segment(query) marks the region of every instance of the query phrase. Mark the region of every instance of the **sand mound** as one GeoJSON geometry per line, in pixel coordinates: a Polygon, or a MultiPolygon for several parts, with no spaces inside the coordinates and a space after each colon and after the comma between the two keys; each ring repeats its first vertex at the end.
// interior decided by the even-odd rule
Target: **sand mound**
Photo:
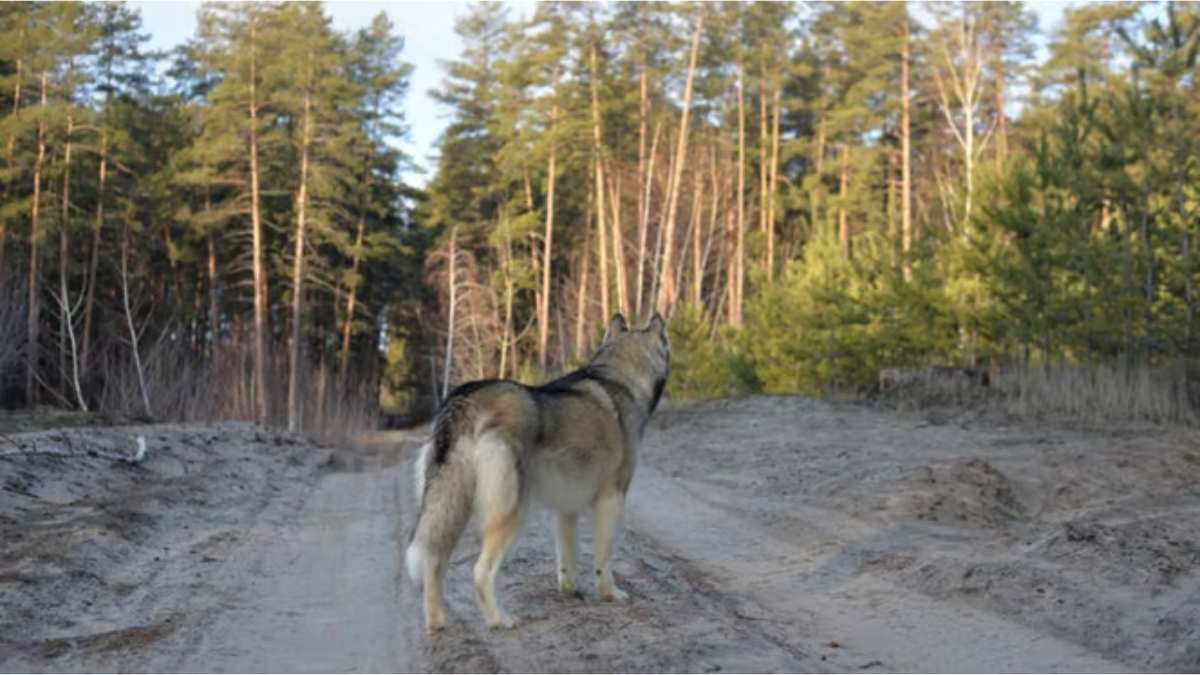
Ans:
{"type": "Polygon", "coordinates": [[[920,466],[901,482],[895,493],[888,496],[883,510],[891,516],[965,527],[1003,527],[1023,514],[1024,509],[1016,497],[1012,486],[1007,477],[984,459],[972,458],[920,466]]]}

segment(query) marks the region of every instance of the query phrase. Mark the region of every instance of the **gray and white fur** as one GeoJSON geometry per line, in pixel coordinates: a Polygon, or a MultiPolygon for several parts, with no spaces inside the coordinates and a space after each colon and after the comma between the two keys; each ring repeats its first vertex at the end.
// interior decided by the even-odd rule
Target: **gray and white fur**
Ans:
{"type": "Polygon", "coordinates": [[[519,528],[531,498],[555,512],[559,591],[572,595],[576,587],[576,525],[579,516],[590,511],[594,520],[594,557],[597,594],[604,600],[623,600],[626,596],[614,583],[610,564],[611,546],[633,475],[642,434],[662,395],[669,369],[670,353],[665,324],[657,313],[642,330],[630,330],[619,313],[611,320],[599,350],[585,367],[536,388],[507,380],[488,380],[465,383],[451,393],[435,417],[431,440],[422,447],[415,468],[415,486],[421,507],[406,553],[407,572],[414,581],[424,581],[424,606],[427,629],[431,632],[443,629],[442,583],[450,556],[472,513],[478,515],[483,548],[474,568],[474,582],[479,606],[487,623],[494,628],[511,628],[516,622],[498,606],[494,591],[496,573],[519,528]]]}

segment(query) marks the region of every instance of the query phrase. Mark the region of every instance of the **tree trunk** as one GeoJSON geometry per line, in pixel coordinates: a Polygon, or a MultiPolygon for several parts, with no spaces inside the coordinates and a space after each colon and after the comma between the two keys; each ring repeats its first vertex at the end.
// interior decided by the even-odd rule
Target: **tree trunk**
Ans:
{"type": "Polygon", "coordinates": [[[104,202],[107,174],[107,128],[102,130],[101,139],[98,178],[96,213],[92,236],[87,274],[87,287],[84,311],[82,337],[81,359],[85,372],[90,370],[91,358],[91,327],[94,308],[95,287],[99,256],[99,249],[102,236],[104,217],[104,202]]]}
{"type": "MultiPolygon", "coordinates": [[[[637,275],[637,294],[634,301],[636,313],[640,315],[642,300],[645,232],[647,228],[648,210],[649,180],[646,169],[646,137],[649,105],[648,92],[648,75],[644,51],[641,56],[640,65],[639,138],[637,192],[637,222],[639,245],[639,265],[637,275]]],[[[658,134],[657,125],[654,134],[654,142],[656,145],[658,134]]]]}
{"type": "MultiPolygon", "coordinates": [[[[663,280],[661,273],[664,243],[664,235],[666,231],[665,222],[665,210],[659,209],[660,221],[656,231],[654,253],[649,267],[651,271],[650,304],[651,308],[656,308],[663,280]]],[[[666,175],[666,184],[663,194],[668,197],[673,192],[675,173],[674,169],[676,156],[673,152],[669,154],[666,175]]],[[[671,145],[672,141],[668,139],[667,146],[671,145]]]]}
{"type": "MultiPolygon", "coordinates": [[[[1185,232],[1182,238],[1182,258],[1184,270],[1184,280],[1185,286],[1184,290],[1185,308],[1185,334],[1183,351],[1185,355],[1191,355],[1193,350],[1194,336],[1194,324],[1196,303],[1192,270],[1191,249],[1191,239],[1190,232],[1185,232]]],[[[1188,377],[1187,369],[1184,370],[1184,378],[1188,377]]]]}
{"type": "Polygon", "coordinates": [[[838,237],[846,256],[850,257],[850,238],[847,209],[849,170],[849,143],[843,142],[841,146],[839,189],[838,224],[838,237]]]}
{"type": "Polygon", "coordinates": [[[824,157],[826,149],[826,125],[825,112],[823,108],[819,113],[819,119],[817,125],[817,132],[816,145],[813,158],[815,182],[810,197],[810,224],[815,232],[820,225],[818,220],[823,220],[821,212],[821,198],[823,194],[824,164],[824,157]]]}
{"type": "Polygon", "coordinates": [[[898,181],[896,177],[899,163],[897,153],[889,151],[886,183],[887,187],[886,208],[888,244],[889,255],[894,268],[898,261],[897,255],[899,240],[899,235],[897,221],[897,205],[898,181]]]}
{"type": "Polygon", "coordinates": [[[80,376],[79,350],[74,328],[74,309],[71,304],[70,292],[68,284],[70,220],[70,174],[72,150],[72,136],[74,132],[74,112],[72,107],[67,114],[65,135],[64,166],[60,222],[59,226],[60,242],[59,260],[60,350],[60,371],[64,384],[68,385],[75,397],[80,410],[86,412],[88,408],[82,392],[80,376]],[[66,366],[69,359],[70,369],[66,366]]]}
{"type": "MultiPolygon", "coordinates": [[[[701,263],[700,274],[701,280],[705,277],[711,252],[714,242],[719,240],[717,229],[719,217],[720,195],[721,191],[718,176],[718,146],[715,139],[711,150],[710,173],[711,182],[710,187],[711,200],[708,234],[701,263]]],[[[714,277],[714,286],[719,286],[721,276],[719,262],[718,268],[714,277]]],[[[699,303],[703,304],[703,280],[700,286],[701,295],[699,303]]],[[[718,316],[718,312],[713,312],[714,317],[718,316]]]]}
{"type": "Polygon", "coordinates": [[[604,164],[602,156],[602,140],[601,121],[598,98],[596,52],[594,44],[590,47],[591,91],[591,103],[593,142],[594,176],[595,184],[594,190],[596,207],[597,229],[597,246],[602,314],[606,321],[610,314],[607,249],[607,225],[605,221],[605,195],[604,164]]]}
{"type": "MultiPolygon", "coordinates": [[[[210,357],[215,356],[219,342],[220,322],[219,303],[217,285],[217,264],[215,243],[213,235],[210,231],[206,236],[207,250],[207,264],[209,329],[210,357]]],[[[206,201],[206,211],[211,207],[206,201]]]]}
{"type": "Polygon", "coordinates": [[[317,369],[316,400],[316,407],[309,428],[324,429],[326,426],[327,371],[326,355],[327,351],[321,348],[319,364],[317,369]]]}
{"type": "Polygon", "coordinates": [[[338,375],[339,386],[344,389],[347,381],[351,342],[353,331],[353,322],[357,304],[357,289],[359,285],[358,272],[361,261],[366,222],[365,213],[365,206],[360,212],[356,230],[355,244],[351,262],[351,282],[347,291],[346,305],[341,337],[341,351],[339,357],[338,375]]]}
{"type": "Polygon", "coordinates": [[[638,250],[636,292],[635,299],[635,314],[641,318],[645,287],[645,270],[650,201],[654,179],[654,168],[657,149],[661,131],[661,123],[655,125],[651,146],[647,170],[643,178],[642,193],[640,200],[638,231],[638,250]]]}
{"type": "Polygon", "coordinates": [[[40,113],[38,123],[37,150],[33,176],[33,191],[31,207],[30,254],[28,283],[26,365],[25,391],[27,404],[32,406],[35,402],[35,382],[39,355],[40,297],[39,271],[38,266],[42,234],[39,225],[39,210],[41,195],[41,175],[45,160],[46,140],[46,116],[48,89],[48,72],[43,70],[40,77],[41,91],[40,113]]]}
{"type": "Polygon", "coordinates": [[[134,325],[129,295],[128,253],[130,236],[128,220],[124,226],[122,235],[121,256],[121,280],[123,308],[130,337],[130,344],[135,366],[144,412],[147,417],[152,417],[152,410],[145,381],[143,366],[141,362],[138,333],[134,325]]]}
{"type": "Polygon", "coordinates": [[[767,223],[767,241],[766,268],[768,281],[773,278],[775,250],[776,208],[778,185],[778,176],[780,144],[781,85],[778,85],[774,94],[773,107],[772,140],[772,152],[770,164],[767,223]]]}
{"type": "MultiPolygon", "coordinates": [[[[552,138],[548,161],[547,174],[546,212],[542,268],[542,287],[538,311],[539,335],[538,344],[539,368],[542,374],[546,373],[549,320],[549,311],[551,263],[553,240],[554,201],[556,177],[556,162],[557,146],[552,138]]],[[[554,133],[558,112],[558,106],[554,105],[551,112],[550,133],[554,133]]]]}
{"type": "MultiPolygon", "coordinates": [[[[309,157],[311,138],[311,92],[305,92],[303,108],[300,182],[296,199],[297,218],[295,239],[292,282],[292,318],[291,342],[289,354],[288,404],[287,427],[290,432],[299,432],[300,426],[299,376],[302,354],[303,285],[308,191],[309,157]]],[[[308,78],[311,84],[311,71],[308,78]]],[[[312,57],[310,53],[309,58],[310,64],[312,57]]]]}
{"type": "Polygon", "coordinates": [[[957,67],[945,41],[941,42],[942,65],[931,69],[939,99],[939,105],[950,129],[962,151],[965,192],[963,210],[958,219],[961,236],[966,236],[966,226],[972,216],[974,196],[974,166],[977,155],[981,153],[989,137],[986,133],[979,148],[976,148],[976,122],[983,58],[978,41],[975,24],[967,21],[965,14],[958,22],[957,47],[960,63],[957,67]],[[957,106],[962,116],[962,129],[955,119],[948,89],[943,74],[943,68],[950,81],[957,106]]]}
{"type": "MultiPolygon", "coordinates": [[[[760,107],[759,170],[759,229],[765,240],[768,227],[767,217],[769,195],[768,180],[768,156],[769,134],[767,108],[766,58],[766,45],[762,44],[761,48],[759,100],[760,107]]],[[[763,266],[765,262],[765,257],[756,264],[763,266]]]]}
{"type": "Polygon", "coordinates": [[[905,281],[911,280],[911,254],[913,238],[911,198],[912,194],[911,167],[910,94],[909,90],[910,68],[910,30],[906,4],[902,29],[903,33],[901,48],[901,184],[901,249],[903,274],[905,281]]]}
{"type": "Polygon", "coordinates": [[[728,211],[726,218],[726,237],[725,250],[727,262],[727,268],[726,305],[728,314],[727,321],[730,325],[736,326],[740,325],[739,320],[735,313],[736,305],[736,286],[737,282],[736,247],[735,241],[737,237],[737,231],[733,211],[728,211]]]}
{"type": "Polygon", "coordinates": [[[249,98],[248,111],[250,120],[249,145],[251,199],[252,257],[254,296],[254,385],[255,419],[261,423],[266,422],[268,413],[266,390],[266,360],[267,318],[266,314],[267,292],[267,281],[265,263],[263,257],[264,235],[260,211],[259,166],[258,157],[258,103],[257,99],[256,24],[252,17],[250,27],[251,54],[248,89],[249,98]]]}
{"type": "Polygon", "coordinates": [[[448,266],[448,294],[449,302],[445,360],[441,401],[445,401],[448,395],[451,376],[457,302],[456,261],[457,257],[456,242],[456,228],[452,227],[450,232],[448,266]]]}
{"type": "Polygon", "coordinates": [[[511,236],[511,230],[508,222],[501,225],[504,229],[504,247],[502,251],[502,271],[504,279],[504,304],[503,335],[500,347],[500,362],[497,377],[501,379],[505,379],[509,351],[514,339],[513,319],[514,283],[512,270],[513,258],[511,236]]]}
{"type": "Polygon", "coordinates": [[[627,269],[625,256],[623,230],[621,218],[621,181],[616,172],[609,172],[609,176],[612,231],[612,239],[618,298],[618,307],[623,316],[628,317],[630,308],[628,296],[627,269]]]}
{"type": "Polygon", "coordinates": [[[736,196],[737,206],[736,246],[730,270],[734,277],[734,282],[731,287],[730,310],[730,324],[735,327],[740,327],[743,322],[742,300],[744,292],[745,278],[744,262],[745,254],[745,145],[744,64],[739,61],[739,66],[737,87],[738,91],[738,167],[737,180],[738,184],[736,196]]]}
{"type": "Polygon", "coordinates": [[[701,222],[703,199],[702,201],[703,172],[699,161],[693,170],[694,174],[692,201],[691,236],[692,280],[692,289],[691,298],[693,306],[700,307],[703,278],[702,273],[702,247],[701,222]]]}
{"type": "Polygon", "coordinates": [[[682,170],[686,155],[688,124],[699,43],[703,28],[704,16],[702,11],[697,16],[692,38],[679,133],[675,160],[673,184],[669,198],[664,239],[663,276],[664,282],[660,288],[657,306],[659,312],[665,315],[669,314],[675,293],[670,272],[672,267],[673,236],[682,170]]]}
{"type": "Polygon", "coordinates": [[[587,339],[586,328],[587,299],[589,268],[590,257],[585,246],[580,256],[582,268],[577,296],[575,339],[575,358],[578,360],[586,358],[587,339]]]}
{"type": "MultiPolygon", "coordinates": [[[[59,273],[61,300],[60,298],[59,367],[60,375],[65,385],[72,378],[78,390],[78,354],[73,345],[68,345],[68,337],[74,343],[72,319],[68,284],[70,220],[70,174],[72,155],[72,137],[74,130],[73,110],[68,110],[64,140],[64,158],[59,227],[59,273]],[[72,363],[73,378],[69,377],[67,363],[69,359],[72,363]]],[[[86,410],[86,406],[79,395],[81,410],[86,410]]]]}

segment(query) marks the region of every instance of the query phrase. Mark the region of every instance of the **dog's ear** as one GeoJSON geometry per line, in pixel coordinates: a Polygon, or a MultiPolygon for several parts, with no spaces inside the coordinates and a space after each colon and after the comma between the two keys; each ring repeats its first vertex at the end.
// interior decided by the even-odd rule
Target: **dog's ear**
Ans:
{"type": "Polygon", "coordinates": [[[648,324],[647,329],[664,335],[666,331],[665,321],[661,315],[656,311],[653,315],[648,324]]]}
{"type": "Polygon", "coordinates": [[[607,343],[615,337],[628,331],[628,326],[626,321],[622,314],[616,313],[611,319],[607,327],[603,338],[602,343],[607,343]]]}

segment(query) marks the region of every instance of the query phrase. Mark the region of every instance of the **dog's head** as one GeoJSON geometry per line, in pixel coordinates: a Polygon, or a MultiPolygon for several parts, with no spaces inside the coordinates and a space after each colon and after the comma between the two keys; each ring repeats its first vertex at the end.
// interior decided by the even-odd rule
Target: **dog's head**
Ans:
{"type": "Polygon", "coordinates": [[[669,339],[664,319],[656,312],[643,329],[630,329],[624,317],[618,313],[609,322],[600,348],[593,362],[619,370],[627,378],[637,382],[651,393],[650,406],[651,412],[657,406],[667,379],[670,363],[670,350],[669,339]]]}

